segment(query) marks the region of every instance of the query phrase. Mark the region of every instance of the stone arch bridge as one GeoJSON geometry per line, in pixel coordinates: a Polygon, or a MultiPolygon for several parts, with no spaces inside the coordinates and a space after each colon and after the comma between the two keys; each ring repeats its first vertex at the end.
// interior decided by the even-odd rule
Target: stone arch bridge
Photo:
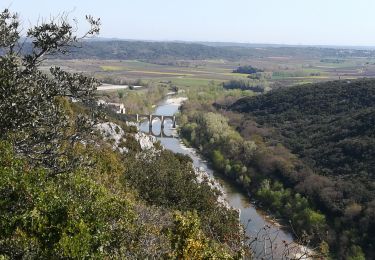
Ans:
{"type": "Polygon", "coordinates": [[[169,115],[147,114],[127,114],[126,108],[125,108],[124,104],[120,103],[106,103],[103,101],[106,106],[110,109],[118,114],[121,114],[122,116],[125,120],[134,121],[138,123],[145,120],[149,122],[149,134],[151,134],[158,137],[174,137],[172,136],[168,136],[164,134],[164,130],[165,122],[169,120],[172,122],[172,128],[176,128],[176,118],[174,115],[168,116],[169,115]],[[153,121],[155,120],[159,120],[161,124],[161,128],[160,135],[155,135],[152,130],[153,126],[153,121]]]}
{"type": "Polygon", "coordinates": [[[132,120],[138,122],[138,123],[144,120],[146,120],[149,122],[149,126],[151,130],[152,128],[152,124],[154,120],[159,120],[161,123],[161,128],[164,129],[165,123],[168,119],[169,120],[172,122],[172,128],[176,128],[176,118],[173,114],[173,116],[162,115],[150,114],[149,115],[145,114],[124,114],[124,115],[128,120],[132,120]]]}

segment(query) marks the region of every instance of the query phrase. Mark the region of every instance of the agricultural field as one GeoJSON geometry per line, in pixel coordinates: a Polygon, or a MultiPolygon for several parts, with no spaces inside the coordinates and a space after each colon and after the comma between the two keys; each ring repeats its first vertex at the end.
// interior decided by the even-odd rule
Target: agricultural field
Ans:
{"type": "Polygon", "coordinates": [[[213,60],[186,60],[174,61],[164,64],[157,64],[153,61],[146,62],[135,60],[98,60],[94,59],[76,60],[50,60],[46,61],[46,66],[53,64],[61,66],[69,70],[83,72],[96,77],[104,82],[111,83],[111,79],[117,82],[135,82],[140,80],[145,84],[150,85],[167,84],[176,86],[181,88],[190,87],[202,87],[208,85],[211,81],[216,84],[235,79],[247,79],[248,74],[232,73],[233,69],[241,65],[251,65],[255,67],[263,69],[262,76],[262,80],[268,82],[271,88],[276,88],[300,84],[342,79],[352,79],[364,77],[375,77],[375,59],[363,58],[349,58],[340,60],[328,59],[305,59],[297,57],[262,57],[264,58],[245,59],[237,61],[231,61],[219,59],[213,60]]]}

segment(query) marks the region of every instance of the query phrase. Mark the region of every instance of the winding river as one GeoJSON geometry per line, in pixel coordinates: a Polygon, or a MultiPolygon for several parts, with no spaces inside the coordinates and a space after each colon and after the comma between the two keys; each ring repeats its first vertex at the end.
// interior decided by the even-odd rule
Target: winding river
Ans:
{"type": "MultiPolygon", "coordinates": [[[[252,244],[252,249],[255,254],[255,258],[272,259],[288,259],[292,256],[283,256],[285,252],[284,242],[289,243],[291,248],[297,244],[293,244],[293,236],[285,230],[280,229],[280,225],[269,218],[252,204],[250,198],[240,191],[234,185],[223,179],[220,175],[215,173],[207,162],[192,148],[187,148],[178,137],[175,130],[172,129],[172,122],[165,121],[164,135],[169,136],[176,136],[173,138],[158,138],[164,147],[176,153],[180,153],[188,155],[193,160],[194,166],[206,171],[209,175],[222,185],[225,197],[230,206],[240,210],[240,218],[241,222],[246,228],[246,235],[253,239],[257,236],[257,241],[252,244]]],[[[173,115],[178,112],[180,103],[177,99],[169,98],[160,103],[155,109],[154,114],[163,115],[173,115]]],[[[154,120],[153,125],[153,134],[157,137],[160,133],[160,124],[159,120],[154,120]]],[[[149,133],[149,126],[148,122],[143,122],[140,127],[141,131],[149,133]]]]}

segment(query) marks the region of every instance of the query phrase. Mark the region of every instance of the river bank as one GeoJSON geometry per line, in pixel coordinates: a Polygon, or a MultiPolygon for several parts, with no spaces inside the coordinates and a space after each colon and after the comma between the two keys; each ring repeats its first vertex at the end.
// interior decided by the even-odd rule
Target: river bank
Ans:
{"type": "MultiPolygon", "coordinates": [[[[241,191],[234,185],[213,170],[207,160],[200,156],[198,152],[193,148],[186,146],[180,138],[157,138],[165,148],[175,153],[181,153],[189,156],[193,161],[194,167],[206,172],[208,176],[220,184],[223,188],[224,196],[230,207],[240,210],[240,219],[241,223],[245,228],[246,234],[252,242],[251,247],[257,257],[271,258],[269,254],[275,254],[275,248],[277,248],[276,258],[291,259],[285,257],[285,245],[289,246],[288,250],[294,251],[295,255],[301,256],[310,251],[306,248],[300,246],[294,242],[293,235],[285,230],[281,229],[281,225],[264,212],[260,210],[251,202],[249,197],[241,191]]],[[[157,106],[154,113],[162,115],[173,115],[179,111],[179,108],[186,98],[176,97],[178,98],[168,98],[157,106]]],[[[167,122],[164,131],[168,135],[177,134],[175,130],[167,122]]],[[[160,128],[160,121],[153,121],[153,127],[157,133],[160,128]]],[[[142,131],[148,132],[149,128],[148,123],[146,122],[140,125],[142,131]]]]}

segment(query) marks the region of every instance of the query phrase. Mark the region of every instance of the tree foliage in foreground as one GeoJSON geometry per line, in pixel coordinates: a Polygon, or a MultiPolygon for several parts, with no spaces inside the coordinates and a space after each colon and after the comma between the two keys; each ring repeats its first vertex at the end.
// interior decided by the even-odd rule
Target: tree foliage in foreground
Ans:
{"type": "MultiPolygon", "coordinates": [[[[57,67],[51,67],[48,75],[40,70],[40,65],[47,56],[59,53],[64,53],[79,40],[73,33],[73,26],[67,22],[66,18],[60,17],[48,22],[44,22],[29,29],[26,36],[32,42],[32,50],[27,54],[22,54],[21,29],[19,20],[16,14],[12,14],[9,10],[4,10],[0,15],[0,50],[3,54],[0,58],[0,139],[11,139],[16,151],[26,156],[36,165],[42,165],[49,168],[53,172],[60,172],[70,168],[73,164],[73,159],[68,157],[64,150],[82,139],[83,134],[89,130],[91,126],[87,116],[77,115],[73,124],[70,117],[63,110],[63,106],[59,101],[64,97],[69,97],[87,103],[93,99],[93,93],[98,85],[96,80],[77,73],[68,73],[57,67]]],[[[99,21],[87,16],[91,28],[84,37],[99,33],[99,21]]]]}
{"type": "Polygon", "coordinates": [[[81,170],[51,178],[45,170],[40,168],[32,168],[23,160],[17,159],[9,144],[0,142],[0,209],[1,213],[0,222],[0,254],[13,259],[21,258],[36,259],[67,258],[79,258],[86,257],[95,258],[125,256],[130,248],[137,246],[137,232],[134,207],[127,197],[115,196],[102,185],[98,184],[81,170]],[[126,236],[121,235],[126,232],[126,236]]]}

